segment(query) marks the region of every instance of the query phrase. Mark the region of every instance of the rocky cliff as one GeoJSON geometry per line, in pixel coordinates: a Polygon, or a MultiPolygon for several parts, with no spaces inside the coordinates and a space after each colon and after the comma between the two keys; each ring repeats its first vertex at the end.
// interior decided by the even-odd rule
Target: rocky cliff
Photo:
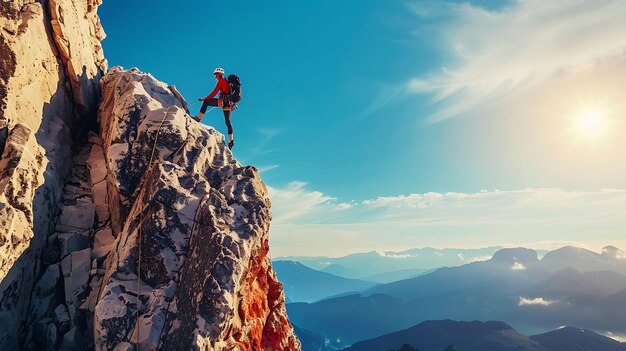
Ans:
{"type": "Polygon", "coordinates": [[[115,68],[108,72],[100,43],[104,36],[96,11],[100,1],[0,1],[0,262],[0,344],[3,350],[174,350],[297,350],[301,347],[286,316],[282,286],[277,280],[268,257],[268,233],[271,216],[268,193],[255,168],[241,166],[226,147],[221,134],[188,118],[185,102],[175,89],[140,71],[115,68]]]}
{"type": "Polygon", "coordinates": [[[65,0],[47,1],[2,1],[0,5],[0,266],[0,342],[6,349],[14,349],[19,342],[19,335],[23,335],[30,304],[29,296],[38,277],[44,271],[41,262],[42,253],[47,246],[63,194],[63,186],[71,171],[72,132],[79,129],[87,119],[95,114],[100,93],[98,81],[107,66],[99,41],[105,36],[96,15],[97,1],[82,2],[65,0]]]}

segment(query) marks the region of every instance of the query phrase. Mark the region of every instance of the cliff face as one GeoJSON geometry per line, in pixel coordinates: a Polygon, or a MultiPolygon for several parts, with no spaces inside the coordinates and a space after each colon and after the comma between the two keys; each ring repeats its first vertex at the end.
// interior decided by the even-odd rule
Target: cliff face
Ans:
{"type": "Polygon", "coordinates": [[[50,1],[4,1],[0,2],[0,252],[0,325],[0,344],[11,350],[17,343],[28,313],[30,293],[41,270],[41,256],[54,226],[54,221],[62,195],[63,185],[71,170],[72,131],[85,120],[86,116],[95,115],[99,94],[98,80],[106,67],[100,44],[104,34],[95,14],[98,2],[94,1],[83,2],[66,0],[50,1]],[[65,43],[66,51],[59,50],[57,43],[65,43]]]}
{"type": "Polygon", "coordinates": [[[102,79],[103,95],[99,116],[108,172],[107,179],[112,233],[117,237],[115,247],[104,263],[105,269],[95,310],[94,331],[96,349],[110,349],[110,345],[138,343],[141,349],[186,350],[227,350],[239,347],[244,350],[296,350],[299,345],[287,320],[281,284],[277,282],[268,257],[268,233],[271,216],[268,193],[255,168],[241,166],[226,147],[221,134],[190,119],[182,103],[166,85],[139,71],[115,68],[102,79]]]}
{"type": "Polygon", "coordinates": [[[271,217],[268,193],[255,168],[241,166],[226,147],[221,134],[188,118],[185,101],[174,89],[135,69],[126,71],[116,67],[104,76],[108,67],[99,42],[105,37],[96,14],[99,1],[56,0],[0,2],[0,238],[0,345],[6,350],[129,350],[133,349],[196,350],[297,350],[301,349],[286,316],[282,286],[276,279],[268,255],[268,230],[271,217]]]}

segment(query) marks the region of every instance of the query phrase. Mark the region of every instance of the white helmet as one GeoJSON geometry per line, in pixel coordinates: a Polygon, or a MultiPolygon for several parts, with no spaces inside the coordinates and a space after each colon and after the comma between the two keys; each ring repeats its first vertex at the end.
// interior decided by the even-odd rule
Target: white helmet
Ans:
{"type": "Polygon", "coordinates": [[[224,69],[219,67],[215,69],[213,73],[214,74],[218,74],[218,73],[222,75],[224,75],[224,69]]]}

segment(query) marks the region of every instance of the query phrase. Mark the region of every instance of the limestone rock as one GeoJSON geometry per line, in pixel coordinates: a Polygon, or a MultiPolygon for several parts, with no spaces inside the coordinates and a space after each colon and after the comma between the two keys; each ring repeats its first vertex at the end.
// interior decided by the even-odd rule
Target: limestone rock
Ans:
{"type": "Polygon", "coordinates": [[[221,350],[236,347],[245,350],[299,350],[299,343],[286,317],[282,286],[276,279],[268,257],[268,232],[270,217],[268,193],[255,168],[241,166],[226,147],[221,134],[190,119],[179,99],[163,83],[135,69],[127,71],[114,67],[102,80],[103,96],[99,117],[107,168],[112,227],[116,237],[116,246],[107,259],[108,265],[94,318],[94,341],[97,350],[110,350],[111,345],[138,342],[140,349],[184,350],[191,349],[221,350]]]}
{"type": "Polygon", "coordinates": [[[281,283],[277,281],[268,256],[268,233],[270,217],[268,193],[255,168],[240,166],[226,146],[222,135],[189,119],[186,101],[178,91],[135,69],[128,71],[117,68],[103,77],[107,69],[100,42],[105,36],[96,13],[100,0],[24,0],[12,1],[0,0],[0,211],[0,345],[6,350],[134,350],[137,342],[140,349],[187,350],[300,350],[300,345],[287,319],[281,283]],[[98,126],[100,135],[85,132],[98,126]]]}
{"type": "Polygon", "coordinates": [[[99,90],[98,80],[93,77],[99,78],[107,69],[107,63],[104,57],[100,41],[105,38],[105,34],[95,11],[101,0],[74,1],[70,0],[48,0],[54,39],[66,65],[67,74],[70,79],[74,100],[79,113],[84,116],[97,110],[98,98],[91,92],[99,90]]]}
{"type": "Polygon", "coordinates": [[[0,303],[0,344],[5,349],[17,349],[22,328],[28,315],[29,296],[39,275],[39,263],[42,250],[47,246],[47,236],[52,233],[65,178],[71,170],[71,132],[84,120],[94,118],[100,93],[98,79],[106,70],[106,63],[99,42],[104,36],[96,13],[98,1],[48,1],[21,0],[17,1],[0,1],[0,147],[3,156],[0,162],[0,303]],[[51,18],[64,23],[60,25],[65,45],[71,48],[70,58],[60,55],[63,48],[58,48],[51,18]],[[51,15],[50,6],[54,6],[55,15],[51,15]]]}

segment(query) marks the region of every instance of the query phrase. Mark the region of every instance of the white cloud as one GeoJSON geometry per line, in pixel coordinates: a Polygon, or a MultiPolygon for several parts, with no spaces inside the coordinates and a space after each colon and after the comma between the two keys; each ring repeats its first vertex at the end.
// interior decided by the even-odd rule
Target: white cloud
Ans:
{"type": "MultiPolygon", "coordinates": [[[[416,247],[481,247],[507,244],[512,247],[522,246],[540,249],[553,249],[567,245],[597,249],[610,245],[625,247],[626,209],[626,189],[604,189],[593,191],[568,191],[560,189],[535,189],[487,191],[472,193],[455,192],[414,194],[380,197],[359,201],[353,200],[341,202],[334,196],[310,189],[302,182],[293,182],[281,188],[269,187],[273,218],[270,238],[273,252],[277,256],[302,255],[340,255],[377,250],[400,251],[416,247]]],[[[491,258],[485,257],[460,257],[461,262],[467,263],[491,258]]]]}
{"type": "Polygon", "coordinates": [[[345,203],[340,203],[336,206],[339,208],[343,210],[346,210],[352,208],[354,205],[350,203],[347,203],[343,202],[345,203]]]}
{"type": "Polygon", "coordinates": [[[626,2],[619,0],[581,0],[577,1],[561,0],[518,0],[503,9],[491,10],[465,3],[460,4],[440,3],[436,5],[431,2],[416,6],[415,14],[422,17],[437,16],[450,16],[441,26],[439,34],[454,60],[449,67],[442,67],[440,72],[412,79],[406,84],[410,92],[434,94],[435,101],[448,100],[448,104],[430,118],[431,123],[462,114],[478,107],[498,101],[509,95],[541,84],[557,75],[571,75],[591,69],[601,60],[622,58],[626,51],[626,26],[622,20],[626,15],[626,2]]]}
{"type": "Polygon", "coordinates": [[[612,246],[608,246],[603,248],[602,253],[618,260],[626,260],[626,251],[612,246]]]}
{"type": "Polygon", "coordinates": [[[386,252],[381,250],[376,250],[376,252],[379,256],[383,257],[400,259],[418,257],[418,255],[416,254],[399,254],[390,252],[386,252]]]}
{"type": "Polygon", "coordinates": [[[272,204],[273,223],[287,223],[302,220],[309,222],[314,222],[318,220],[325,221],[331,218],[331,213],[348,209],[352,206],[346,203],[336,204],[336,198],[321,193],[323,192],[307,190],[305,182],[295,181],[282,188],[268,187],[272,204]]]}
{"type": "Polygon", "coordinates": [[[523,265],[523,264],[519,262],[515,262],[510,268],[512,270],[526,270],[527,268],[527,267],[523,265]]]}
{"type": "Polygon", "coordinates": [[[557,220],[572,221],[597,221],[601,215],[605,220],[614,220],[626,215],[626,189],[604,189],[596,191],[567,191],[556,188],[538,188],[508,191],[481,191],[477,193],[460,193],[456,192],[415,194],[381,197],[363,201],[362,205],[371,209],[387,209],[389,218],[403,217],[412,222],[442,222],[459,224],[506,222],[513,223],[528,222],[553,222],[557,220]]]}
{"type": "Polygon", "coordinates": [[[544,306],[549,306],[551,305],[560,302],[557,300],[546,300],[540,297],[536,298],[531,298],[519,297],[519,301],[518,305],[521,306],[531,305],[544,306]]]}

